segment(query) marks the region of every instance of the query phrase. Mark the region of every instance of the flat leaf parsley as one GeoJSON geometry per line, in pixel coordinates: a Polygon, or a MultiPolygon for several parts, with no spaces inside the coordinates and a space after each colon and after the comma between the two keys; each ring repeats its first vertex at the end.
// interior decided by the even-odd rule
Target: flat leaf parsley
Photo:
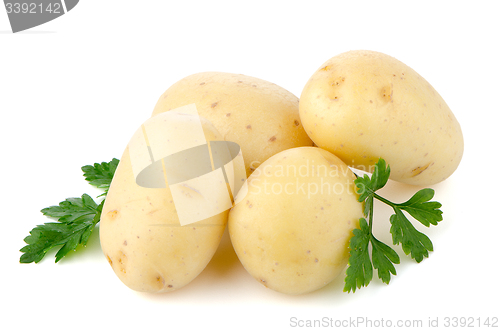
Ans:
{"type": "Polygon", "coordinates": [[[397,253],[389,246],[375,238],[372,231],[373,221],[373,208],[374,198],[392,207],[394,212],[390,217],[392,239],[394,245],[401,244],[404,253],[411,256],[416,262],[421,262],[434,249],[431,240],[424,234],[416,230],[403,211],[407,213],[425,226],[437,225],[442,219],[441,203],[430,200],[434,197],[434,190],[427,188],[421,190],[416,193],[407,201],[403,203],[394,203],[374,193],[385,186],[389,178],[390,168],[383,159],[379,159],[375,166],[372,176],[365,175],[355,180],[360,202],[365,202],[364,215],[369,219],[361,218],[359,222],[360,228],[353,230],[353,237],[349,240],[350,256],[345,281],[344,292],[354,292],[358,289],[369,284],[373,276],[373,269],[377,270],[378,276],[384,283],[389,284],[392,275],[396,275],[395,264],[400,264],[400,259],[397,253]],[[371,257],[369,250],[371,244],[371,257]]]}
{"type": "Polygon", "coordinates": [[[86,165],[81,168],[84,173],[85,179],[92,185],[98,188],[102,188],[105,192],[101,195],[106,195],[109,189],[109,187],[119,161],[119,160],[115,158],[110,162],[94,163],[94,165],[86,165]]]}
{"type": "MultiPolygon", "coordinates": [[[[41,212],[46,216],[56,219],[58,221],[36,226],[24,240],[28,244],[19,250],[24,253],[20,258],[20,263],[40,262],[49,250],[58,246],[62,246],[55,255],[55,262],[57,262],[69,252],[76,249],[80,244],[85,246],[96,225],[100,220],[101,213],[105,198],[99,204],[93,200],[88,194],[84,194],[79,198],[69,198],[61,202],[56,206],[52,206],[42,209],[41,212]]],[[[106,195],[110,184],[119,161],[118,159],[114,159],[110,162],[96,163],[92,166],[90,165],[82,167],[85,179],[92,185],[105,190],[100,196],[106,195]]]]}

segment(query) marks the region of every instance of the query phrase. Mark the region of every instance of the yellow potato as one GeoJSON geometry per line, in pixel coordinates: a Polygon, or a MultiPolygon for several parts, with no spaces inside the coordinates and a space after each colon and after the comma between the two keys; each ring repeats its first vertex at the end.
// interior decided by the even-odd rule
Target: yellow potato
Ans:
{"type": "Polygon", "coordinates": [[[154,115],[185,105],[194,103],[200,115],[211,121],[226,141],[236,142],[241,148],[248,176],[259,164],[271,156],[285,149],[302,146],[312,146],[312,142],[305,132],[301,124],[298,109],[299,99],[291,93],[275,84],[256,78],[238,74],[215,72],[205,72],[189,76],[173,84],[159,99],[153,111],[154,115]]]}
{"type": "Polygon", "coordinates": [[[461,128],[456,118],[443,99],[427,81],[411,68],[392,57],[381,53],[370,51],[350,51],[334,57],[323,64],[312,76],[303,89],[300,100],[300,118],[307,132],[316,145],[333,153],[349,165],[368,172],[380,157],[384,158],[391,167],[391,179],[406,183],[425,186],[435,184],[449,177],[456,169],[461,161],[464,145],[461,128]]]}
{"type": "MultiPolygon", "coordinates": [[[[141,147],[136,133],[124,152],[114,176],[103,208],[100,224],[100,237],[102,250],[117,276],[126,285],[135,291],[154,292],[167,292],[181,288],[194,279],[205,267],[211,259],[218,246],[227,222],[228,210],[198,222],[182,226],[180,224],[179,217],[168,182],[164,182],[166,187],[160,188],[143,187],[137,184],[134,166],[150,159],[145,148],[145,155],[137,155],[137,146],[141,147]],[[133,158],[131,151],[136,151],[133,158]]],[[[180,132],[185,131],[185,138],[181,143],[193,137],[196,126],[188,120],[188,116],[179,116],[173,118],[170,127],[161,122],[160,127],[172,131],[172,125],[180,128],[180,132]]],[[[202,120],[203,131],[201,135],[208,141],[222,140],[221,136],[208,121],[202,120]]],[[[151,133],[148,137],[150,144],[155,137],[151,133]]],[[[186,194],[194,194],[193,190],[186,194]]]]}
{"type": "Polygon", "coordinates": [[[267,287],[286,294],[302,294],[316,290],[328,284],[341,273],[347,264],[349,255],[348,244],[354,228],[358,227],[359,219],[363,217],[362,206],[355,191],[354,181],[355,177],[348,167],[336,156],[324,150],[314,147],[299,147],[280,152],[261,164],[248,179],[248,192],[245,196],[237,197],[237,203],[229,213],[228,228],[232,244],[243,266],[254,278],[267,287]]]}

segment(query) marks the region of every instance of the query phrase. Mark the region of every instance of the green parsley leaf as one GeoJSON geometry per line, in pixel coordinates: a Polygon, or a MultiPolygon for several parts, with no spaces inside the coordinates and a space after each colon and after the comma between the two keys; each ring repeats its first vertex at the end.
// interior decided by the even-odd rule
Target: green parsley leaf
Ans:
{"type": "Polygon", "coordinates": [[[384,283],[389,284],[391,278],[391,274],[396,276],[396,270],[393,264],[399,264],[400,260],[398,254],[390,247],[372,236],[370,241],[372,245],[372,256],[373,264],[374,268],[378,270],[378,276],[384,283]]]}
{"type": "MultiPolygon", "coordinates": [[[[80,198],[69,198],[55,206],[42,209],[41,211],[45,216],[54,218],[58,221],[36,226],[24,240],[28,244],[19,250],[23,253],[19,260],[22,263],[40,262],[49,250],[58,246],[62,246],[56,254],[56,263],[69,252],[75,249],[80,245],[86,245],[96,225],[100,220],[101,213],[105,199],[98,204],[87,194],[83,194],[80,198]]],[[[106,196],[119,161],[115,158],[108,162],[96,163],[82,167],[85,179],[93,186],[106,190],[101,196],[106,196]]]]}
{"type": "Polygon", "coordinates": [[[396,213],[390,216],[390,221],[392,225],[390,231],[393,238],[393,244],[402,244],[402,249],[406,255],[411,254],[411,256],[416,262],[420,263],[424,257],[428,258],[428,252],[433,250],[433,246],[431,240],[424,234],[415,229],[411,223],[399,209],[395,209],[396,213]]]}
{"type": "Polygon", "coordinates": [[[407,201],[403,203],[394,203],[380,196],[376,192],[387,184],[390,174],[390,168],[382,158],[376,164],[371,178],[367,175],[360,177],[356,176],[355,183],[360,202],[364,202],[364,214],[368,219],[368,225],[365,219],[360,219],[360,229],[353,230],[354,235],[350,241],[350,252],[349,265],[346,271],[344,291],[350,292],[368,285],[372,278],[373,268],[377,269],[379,278],[388,285],[392,275],[396,275],[394,264],[400,264],[399,255],[389,246],[375,238],[372,232],[374,198],[392,207],[395,213],[390,217],[393,245],[401,244],[403,251],[417,262],[421,262],[424,257],[428,257],[433,248],[431,240],[424,234],[415,229],[403,212],[405,211],[419,222],[428,227],[432,224],[437,225],[442,219],[441,203],[434,201],[430,201],[434,196],[434,190],[428,188],[418,191],[407,201]],[[369,243],[371,246],[371,260],[368,250],[369,243]]]}
{"type": "Polygon", "coordinates": [[[437,225],[442,219],[442,211],[438,209],[442,206],[440,202],[430,201],[434,195],[434,189],[427,188],[419,191],[411,198],[407,202],[396,205],[401,209],[404,210],[410,214],[414,218],[420,222],[429,228],[430,224],[437,225]]]}
{"type": "Polygon", "coordinates": [[[81,217],[95,214],[95,210],[97,209],[97,205],[95,201],[87,194],[83,194],[81,198],[69,198],[62,202],[60,202],[58,206],[52,206],[41,210],[42,214],[46,216],[56,218],[59,222],[64,223],[70,224],[74,222],[81,217]]]}
{"type": "Polygon", "coordinates": [[[358,287],[358,289],[369,284],[373,276],[373,268],[370,260],[368,248],[370,237],[370,229],[365,219],[362,217],[359,221],[360,229],[354,229],[353,232],[354,236],[351,237],[349,246],[350,250],[350,256],[348,262],[349,267],[346,271],[345,285],[343,291],[348,292],[352,291],[354,293],[358,287]]]}
{"type": "Polygon", "coordinates": [[[358,177],[355,181],[355,185],[357,186],[359,195],[361,196],[357,199],[361,202],[366,200],[369,196],[374,194],[378,190],[385,186],[389,178],[390,174],[390,167],[386,165],[385,160],[380,159],[375,166],[374,172],[370,178],[366,174],[362,177],[358,177]]]}
{"type": "Polygon", "coordinates": [[[92,165],[86,165],[81,168],[84,173],[85,179],[92,185],[98,188],[102,188],[106,192],[102,195],[105,195],[109,189],[110,184],[117,167],[119,160],[115,158],[109,162],[95,163],[92,165]]]}
{"type": "Polygon", "coordinates": [[[73,198],[67,199],[58,205],[42,209],[42,214],[58,218],[58,223],[45,223],[34,228],[24,240],[28,244],[19,250],[24,253],[19,260],[22,263],[40,262],[49,250],[57,246],[63,246],[56,254],[56,263],[69,252],[77,248],[78,245],[86,245],[87,241],[95,226],[99,221],[104,200],[98,206],[90,196],[85,194],[80,198],[73,198]]]}

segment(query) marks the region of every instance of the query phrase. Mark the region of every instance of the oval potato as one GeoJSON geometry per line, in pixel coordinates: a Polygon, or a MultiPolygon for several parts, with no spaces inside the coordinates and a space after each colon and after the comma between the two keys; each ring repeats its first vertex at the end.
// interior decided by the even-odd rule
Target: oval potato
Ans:
{"type": "Polygon", "coordinates": [[[384,158],[391,167],[391,179],[413,185],[432,185],[449,177],[457,168],[462,158],[464,146],[463,137],[460,125],[445,101],[427,81],[411,68],[394,58],[382,53],[370,51],[350,51],[334,57],[324,63],[312,76],[303,89],[300,100],[300,117],[307,132],[316,145],[333,153],[349,165],[362,170],[369,171],[379,158],[384,158]]]}
{"type": "Polygon", "coordinates": [[[273,155],[285,149],[302,146],[312,146],[312,142],[303,129],[298,111],[299,102],[297,97],[282,87],[264,80],[239,74],[216,72],[205,72],[191,75],[180,80],[167,89],[159,99],[153,111],[154,115],[189,104],[195,103],[200,115],[210,120],[226,141],[235,142],[241,147],[248,175],[260,164],[273,155]]]}
{"type": "MultiPolygon", "coordinates": [[[[100,238],[102,250],[115,273],[123,283],[133,290],[145,292],[168,292],[181,288],[193,280],[205,267],[211,259],[219,244],[227,222],[227,211],[193,224],[181,226],[172,195],[167,183],[166,188],[148,188],[137,185],[134,174],[128,145],[124,152],[115,173],[104,204],[100,224],[100,238]]],[[[215,128],[206,120],[201,120],[206,141],[223,140],[215,128]]],[[[183,124],[187,134],[192,133],[184,115],[176,119],[176,124],[183,124]]]]}
{"type": "Polygon", "coordinates": [[[302,294],[316,290],[328,284],[340,274],[347,265],[349,255],[348,244],[354,228],[358,227],[359,220],[363,215],[362,204],[357,201],[358,196],[355,192],[354,175],[348,167],[336,156],[324,150],[314,147],[301,147],[287,150],[274,155],[258,167],[256,171],[248,178],[248,193],[243,197],[237,197],[238,202],[229,213],[228,228],[232,244],[238,257],[245,268],[254,278],[267,287],[286,294],[302,294]]]}

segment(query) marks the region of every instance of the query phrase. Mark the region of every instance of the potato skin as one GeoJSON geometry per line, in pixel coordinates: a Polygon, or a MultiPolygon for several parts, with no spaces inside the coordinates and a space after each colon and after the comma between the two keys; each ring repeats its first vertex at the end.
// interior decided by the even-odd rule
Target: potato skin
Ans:
{"type": "Polygon", "coordinates": [[[248,193],[229,213],[228,228],[232,244],[243,266],[254,278],[267,287],[279,292],[296,295],[310,292],[325,286],[338,276],[347,265],[349,254],[348,245],[353,229],[359,226],[359,219],[363,216],[362,205],[357,199],[353,182],[355,177],[348,167],[336,156],[324,150],[314,147],[298,147],[281,152],[266,160],[248,179],[248,193]]]}
{"type": "Polygon", "coordinates": [[[424,186],[435,184],[449,177],[457,168],[462,158],[464,146],[463,137],[460,125],[452,112],[443,99],[427,81],[411,68],[394,58],[382,53],[370,51],[350,51],[336,56],[325,62],[312,76],[303,89],[300,100],[300,116],[307,133],[318,146],[332,152],[349,165],[368,172],[380,157],[384,158],[391,167],[391,179],[405,183],[424,186]]]}
{"type": "Polygon", "coordinates": [[[153,115],[192,103],[196,104],[197,109],[200,115],[210,120],[226,141],[231,141],[240,145],[245,161],[245,165],[248,175],[260,164],[273,155],[285,149],[302,146],[313,146],[312,141],[305,132],[300,121],[298,110],[299,101],[297,97],[282,87],[264,80],[244,75],[219,72],[204,72],[191,75],[180,80],[167,89],[159,99],[153,111],[153,115]]]}
{"type": "MultiPolygon", "coordinates": [[[[193,280],[205,267],[211,259],[221,240],[227,221],[228,211],[196,223],[181,227],[169,188],[146,188],[136,185],[128,148],[126,148],[114,175],[102,212],[100,224],[100,238],[102,251],[116,274],[123,283],[133,290],[144,292],[169,292],[181,288],[193,280]]],[[[220,135],[206,121],[202,121],[206,140],[221,140],[220,135]]]]}

